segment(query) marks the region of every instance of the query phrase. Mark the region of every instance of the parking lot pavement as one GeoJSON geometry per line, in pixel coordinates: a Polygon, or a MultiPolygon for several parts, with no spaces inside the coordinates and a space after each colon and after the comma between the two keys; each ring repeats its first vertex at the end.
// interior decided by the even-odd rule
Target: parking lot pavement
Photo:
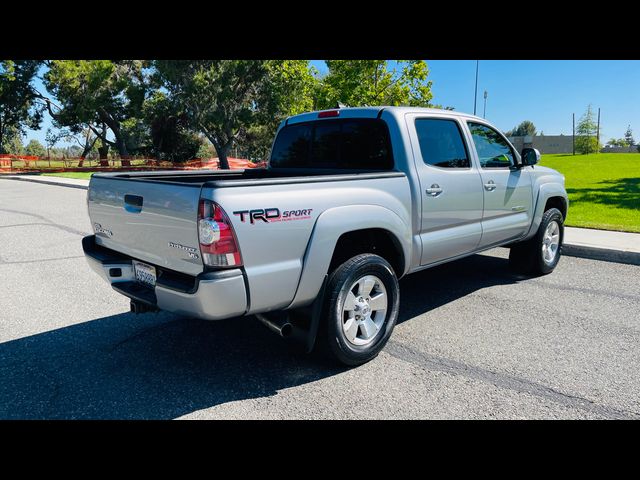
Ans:
{"type": "Polygon", "coordinates": [[[4,180],[0,187],[0,418],[538,418],[640,418],[640,352],[640,267],[569,257],[562,258],[554,274],[532,280],[509,273],[506,250],[498,249],[416,274],[402,279],[400,321],[387,347],[373,362],[354,369],[335,367],[316,355],[298,355],[252,317],[209,323],[165,313],[130,315],[128,301],[113,291],[87,267],[80,244],[81,236],[90,233],[84,190],[4,180]]]}

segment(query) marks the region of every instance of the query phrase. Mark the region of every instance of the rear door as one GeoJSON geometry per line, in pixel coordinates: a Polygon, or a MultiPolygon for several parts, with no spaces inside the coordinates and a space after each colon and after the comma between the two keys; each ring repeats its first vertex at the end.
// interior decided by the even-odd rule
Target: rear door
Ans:
{"type": "Polygon", "coordinates": [[[483,196],[480,175],[476,167],[471,161],[469,150],[463,135],[463,127],[455,116],[438,117],[410,114],[406,116],[422,198],[421,232],[422,248],[421,264],[426,265],[471,252],[477,248],[481,237],[481,225],[483,196]]]}
{"type": "Polygon", "coordinates": [[[532,189],[530,176],[526,169],[514,169],[516,154],[509,142],[494,128],[478,121],[468,121],[467,124],[477,158],[483,185],[484,207],[482,226],[481,248],[516,239],[524,235],[531,223],[532,207],[532,189]]]}
{"type": "Polygon", "coordinates": [[[196,275],[204,270],[199,247],[197,216],[201,187],[199,183],[187,183],[183,184],[112,177],[99,177],[93,176],[91,180],[88,193],[88,204],[89,214],[96,237],[96,243],[125,254],[139,260],[191,275],[196,275]]]}

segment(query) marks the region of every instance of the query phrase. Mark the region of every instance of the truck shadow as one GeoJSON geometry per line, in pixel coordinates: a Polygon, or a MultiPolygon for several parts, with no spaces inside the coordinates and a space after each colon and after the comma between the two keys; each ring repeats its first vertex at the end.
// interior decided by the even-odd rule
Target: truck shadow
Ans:
{"type": "Polygon", "coordinates": [[[499,285],[515,284],[526,277],[514,274],[510,271],[507,258],[484,255],[474,255],[469,257],[428,269],[403,278],[400,282],[400,307],[398,324],[411,319],[426,312],[433,310],[483,288],[499,285]]]}
{"type": "MultiPolygon", "coordinates": [[[[218,322],[205,322],[164,313],[137,315],[122,313],[10,341],[0,344],[0,419],[113,418],[138,419],[142,418],[169,419],[199,410],[234,401],[275,395],[279,390],[304,384],[344,372],[344,368],[331,365],[320,356],[295,353],[253,318],[235,319],[218,322]]],[[[401,322],[484,287],[518,281],[508,271],[506,259],[477,255],[460,261],[413,275],[402,281],[401,322]]]]}

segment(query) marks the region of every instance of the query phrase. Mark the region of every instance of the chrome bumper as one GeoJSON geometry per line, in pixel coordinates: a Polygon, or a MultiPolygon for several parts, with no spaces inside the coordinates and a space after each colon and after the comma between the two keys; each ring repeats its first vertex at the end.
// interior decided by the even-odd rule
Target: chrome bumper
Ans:
{"type": "Polygon", "coordinates": [[[132,299],[163,310],[209,320],[219,320],[243,315],[247,310],[247,299],[243,274],[240,268],[203,273],[195,277],[169,272],[158,277],[155,288],[144,287],[135,281],[131,258],[114,251],[95,244],[95,236],[84,237],[82,244],[89,266],[118,292],[132,299]]]}

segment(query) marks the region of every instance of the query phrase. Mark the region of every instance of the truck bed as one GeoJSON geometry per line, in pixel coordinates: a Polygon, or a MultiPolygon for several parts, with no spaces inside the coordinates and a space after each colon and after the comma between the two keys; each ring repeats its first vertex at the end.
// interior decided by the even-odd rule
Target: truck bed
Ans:
{"type": "MultiPolygon", "coordinates": [[[[299,201],[294,202],[291,209],[314,208],[319,215],[318,205],[322,205],[334,195],[334,190],[348,182],[373,181],[384,181],[391,177],[405,177],[405,173],[394,171],[353,171],[297,168],[293,169],[254,169],[226,171],[217,170],[176,172],[172,171],[109,173],[92,175],[88,196],[88,206],[98,245],[127,255],[134,259],[162,268],[190,275],[197,275],[203,272],[204,267],[199,250],[198,225],[198,208],[201,197],[211,199],[226,191],[240,193],[240,200],[237,206],[232,202],[222,201],[223,207],[228,207],[230,216],[234,210],[244,210],[248,199],[259,208],[261,199],[268,199],[269,204],[278,200],[278,206],[287,204],[291,196],[291,186],[296,192],[323,189],[336,183],[331,193],[325,192],[310,205],[305,202],[303,207],[299,207],[299,201]],[[307,187],[294,188],[298,184],[311,184],[307,187]],[[243,190],[232,187],[261,187],[243,190]]],[[[241,242],[253,236],[253,232],[248,232],[241,242]]]]}
{"type": "Polygon", "coordinates": [[[350,181],[354,180],[403,176],[406,174],[398,171],[380,170],[310,169],[293,168],[267,169],[259,169],[233,170],[211,170],[183,171],[179,172],[168,171],[114,173],[104,173],[94,174],[95,178],[106,178],[118,180],[137,181],[152,183],[191,185],[198,187],[227,187],[272,184],[309,183],[328,181],[350,181]]]}

